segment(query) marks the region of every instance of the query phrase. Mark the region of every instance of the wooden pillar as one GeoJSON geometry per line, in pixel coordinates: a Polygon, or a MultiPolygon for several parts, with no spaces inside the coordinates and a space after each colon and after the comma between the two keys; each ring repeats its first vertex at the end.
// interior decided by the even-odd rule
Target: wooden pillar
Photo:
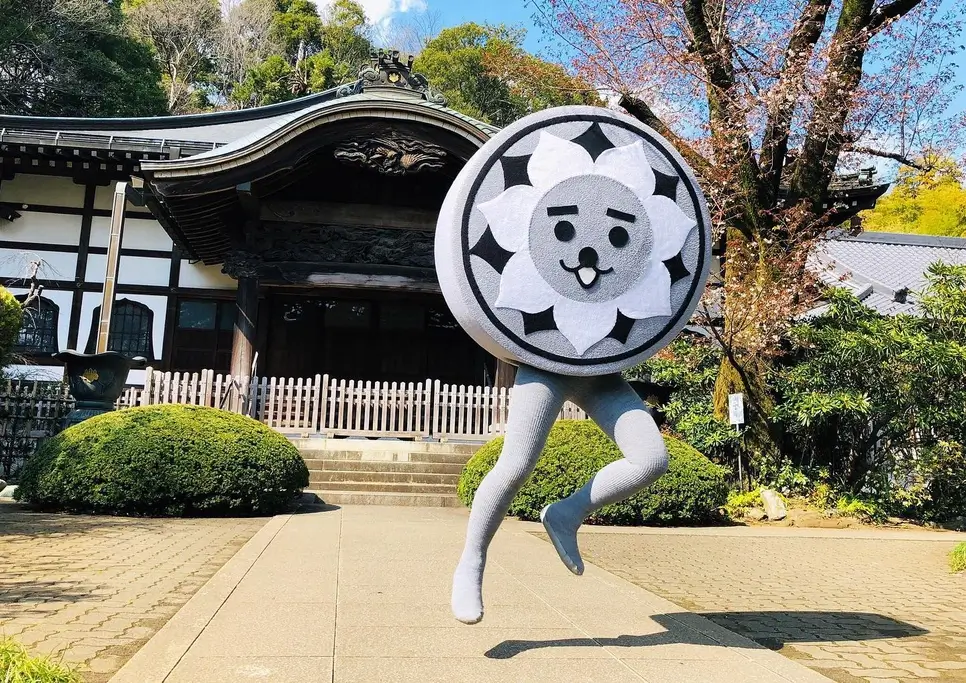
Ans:
{"type": "Polygon", "coordinates": [[[512,388],[515,381],[516,367],[502,360],[497,359],[496,364],[495,380],[494,384],[496,388],[512,388]]]}
{"type": "Polygon", "coordinates": [[[236,295],[236,306],[230,374],[234,376],[250,376],[252,371],[252,364],[256,339],[258,300],[258,279],[250,277],[239,277],[236,295]]]}
{"type": "Polygon", "coordinates": [[[117,182],[113,197],[110,235],[106,263],[106,267],[95,352],[102,353],[107,351],[111,317],[115,296],[125,215],[127,182],[117,182]]]}

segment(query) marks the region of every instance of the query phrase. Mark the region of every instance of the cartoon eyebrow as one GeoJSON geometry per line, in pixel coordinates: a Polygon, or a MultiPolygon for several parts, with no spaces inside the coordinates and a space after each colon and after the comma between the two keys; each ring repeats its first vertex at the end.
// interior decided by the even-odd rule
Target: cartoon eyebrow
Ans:
{"type": "Polygon", "coordinates": [[[553,206],[547,208],[547,216],[576,215],[579,213],[577,205],[567,205],[565,206],[553,206]]]}
{"type": "Polygon", "coordinates": [[[625,213],[611,208],[607,208],[606,215],[610,217],[626,221],[632,223],[636,222],[636,218],[633,214],[625,213]]]}

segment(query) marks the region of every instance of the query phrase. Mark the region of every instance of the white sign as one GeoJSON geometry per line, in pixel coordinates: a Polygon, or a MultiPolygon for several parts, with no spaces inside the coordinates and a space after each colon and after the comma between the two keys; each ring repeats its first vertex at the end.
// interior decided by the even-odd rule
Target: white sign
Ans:
{"type": "Polygon", "coordinates": [[[744,411],[743,393],[735,393],[733,394],[729,394],[729,413],[730,423],[733,425],[745,424],[744,411]]]}

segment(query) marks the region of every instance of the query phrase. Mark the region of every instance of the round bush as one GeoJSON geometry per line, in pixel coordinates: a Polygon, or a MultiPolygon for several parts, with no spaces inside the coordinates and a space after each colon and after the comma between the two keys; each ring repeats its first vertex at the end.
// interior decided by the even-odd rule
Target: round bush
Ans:
{"type": "MultiPolygon", "coordinates": [[[[692,447],[674,438],[664,436],[669,455],[669,471],[655,483],[628,499],[600,508],[585,523],[615,525],[667,524],[694,524],[716,520],[719,516],[718,509],[726,503],[728,490],[724,469],[714,464],[692,447]]],[[[531,477],[511,503],[509,514],[530,521],[538,520],[540,512],[544,506],[566,497],[581,487],[603,466],[622,457],[618,447],[591,420],[557,422],[550,433],[545,447],[531,477]]],[[[494,466],[502,450],[503,438],[499,437],[484,445],[468,462],[461,475],[458,487],[458,494],[462,502],[469,506],[482,479],[494,466]]]]}
{"type": "Polygon", "coordinates": [[[14,348],[18,340],[19,334],[23,320],[23,313],[21,303],[6,289],[0,286],[0,364],[5,365],[10,360],[14,348]]]}
{"type": "Polygon", "coordinates": [[[18,499],[45,508],[90,512],[181,516],[211,514],[273,514],[284,510],[308,483],[308,470],[296,448],[286,438],[251,418],[211,408],[179,405],[158,405],[127,409],[93,417],[43,442],[21,471],[18,499]]]}

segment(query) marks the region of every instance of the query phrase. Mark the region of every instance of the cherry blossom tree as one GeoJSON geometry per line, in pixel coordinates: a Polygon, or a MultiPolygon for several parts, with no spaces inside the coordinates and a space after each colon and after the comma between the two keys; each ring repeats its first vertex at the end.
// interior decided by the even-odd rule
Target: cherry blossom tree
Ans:
{"type": "Polygon", "coordinates": [[[765,456],[775,448],[765,379],[780,349],[783,335],[794,318],[812,305],[819,292],[806,271],[807,255],[832,226],[828,190],[837,169],[876,156],[911,165],[931,151],[956,149],[961,144],[966,116],[946,111],[955,92],[954,67],[962,52],[963,5],[943,12],[940,0],[535,0],[538,20],[555,38],[560,57],[571,62],[580,76],[615,96],[621,107],[672,141],[699,175],[712,212],[716,233],[727,245],[722,287],[710,289],[703,310],[725,352],[715,388],[716,411],[726,414],[728,392],[741,391],[747,396],[753,448],[765,456]]]}

